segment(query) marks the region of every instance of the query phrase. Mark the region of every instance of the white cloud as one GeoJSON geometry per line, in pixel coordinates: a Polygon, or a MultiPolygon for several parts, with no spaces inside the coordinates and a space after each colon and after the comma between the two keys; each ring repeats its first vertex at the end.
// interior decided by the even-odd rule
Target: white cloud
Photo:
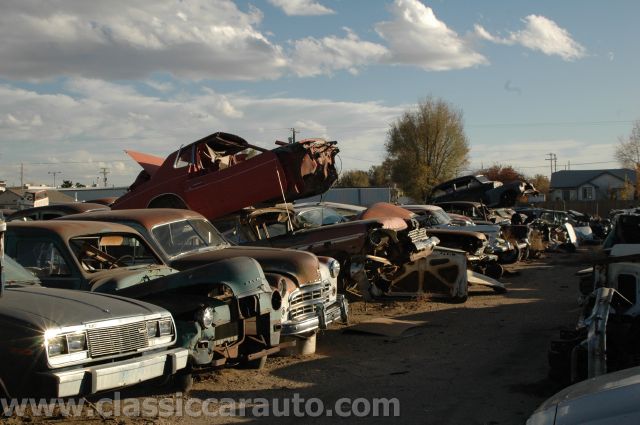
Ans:
{"type": "Polygon", "coordinates": [[[434,70],[438,71],[454,69],[460,69],[488,63],[487,59],[479,53],[473,50],[469,43],[436,17],[432,9],[426,6],[417,0],[396,0],[390,8],[395,17],[394,21],[380,22],[375,27],[379,35],[389,43],[389,50],[393,53],[388,59],[390,63],[415,65],[427,70],[434,70]]]}
{"type": "Polygon", "coordinates": [[[567,61],[571,61],[582,58],[586,55],[586,49],[572,38],[570,33],[567,30],[560,27],[553,21],[543,16],[535,15],[530,15],[521,20],[525,24],[525,28],[519,31],[509,33],[507,37],[501,37],[492,35],[480,25],[475,25],[475,33],[478,37],[495,43],[511,45],[518,44],[532,50],[537,50],[547,55],[558,55],[567,61]]]}
{"type": "Polygon", "coordinates": [[[58,178],[92,184],[102,166],[110,169],[109,184],[126,185],[132,183],[140,167],[124,155],[123,150],[131,149],[163,156],[176,149],[181,144],[188,143],[216,131],[235,133],[260,146],[273,149],[275,139],[286,140],[291,126],[300,131],[296,138],[323,137],[339,141],[343,169],[366,169],[381,162],[388,123],[397,118],[406,107],[402,106],[387,107],[375,102],[340,102],[324,99],[315,100],[286,97],[261,99],[239,93],[220,93],[203,87],[194,94],[181,92],[170,98],[161,98],[148,95],[143,84],[139,92],[134,86],[87,79],[72,79],[65,83],[66,94],[50,95],[0,84],[0,178],[18,184],[20,163],[25,162],[25,181],[47,183],[52,180],[47,173],[52,167],[32,163],[57,162],[63,174],[58,178]]]}
{"type": "Polygon", "coordinates": [[[378,62],[383,58],[389,55],[389,51],[382,45],[362,40],[354,33],[348,29],[344,29],[348,32],[346,37],[342,38],[330,36],[319,39],[309,37],[293,42],[294,47],[290,67],[299,77],[308,77],[323,74],[330,74],[335,71],[344,69],[353,74],[357,74],[359,67],[372,63],[378,62]]]}
{"type": "Polygon", "coordinates": [[[135,2],[124,0],[114,0],[107,2],[79,2],[24,0],[5,4],[0,19],[0,58],[0,75],[12,79],[41,79],[61,75],[114,79],[132,79],[144,77],[154,72],[168,72],[180,77],[200,79],[207,78],[248,80],[278,78],[286,67],[286,61],[280,47],[272,43],[256,27],[262,20],[262,13],[254,7],[243,13],[231,0],[193,0],[180,2],[169,0],[143,0],[135,2]]]}
{"type": "Polygon", "coordinates": [[[305,16],[320,15],[333,14],[336,12],[331,9],[314,0],[268,0],[271,4],[282,9],[287,16],[305,16]]]}

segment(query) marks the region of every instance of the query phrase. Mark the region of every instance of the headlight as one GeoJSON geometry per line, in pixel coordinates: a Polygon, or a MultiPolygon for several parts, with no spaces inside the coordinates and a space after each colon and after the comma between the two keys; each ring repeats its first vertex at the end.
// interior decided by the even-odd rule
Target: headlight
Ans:
{"type": "Polygon", "coordinates": [[[52,357],[63,354],[65,350],[65,336],[60,336],[48,340],[47,348],[49,357],[52,357]]]}
{"type": "Polygon", "coordinates": [[[68,351],[70,353],[81,351],[85,351],[87,349],[86,338],[85,334],[67,335],[66,339],[68,351]]]}
{"type": "Polygon", "coordinates": [[[158,322],[155,320],[151,321],[146,322],[147,334],[148,338],[154,338],[158,336],[158,322]]]}
{"type": "Polygon", "coordinates": [[[340,264],[337,260],[333,259],[333,260],[329,262],[328,267],[332,278],[337,278],[340,272],[340,264]]]}
{"type": "Polygon", "coordinates": [[[213,308],[209,307],[206,307],[198,312],[197,315],[197,319],[202,326],[206,328],[208,328],[212,326],[214,319],[214,313],[215,315],[213,308]]]}
{"type": "Polygon", "coordinates": [[[165,319],[167,320],[163,320],[159,321],[159,332],[160,336],[172,335],[172,321],[169,319],[165,319]]]}

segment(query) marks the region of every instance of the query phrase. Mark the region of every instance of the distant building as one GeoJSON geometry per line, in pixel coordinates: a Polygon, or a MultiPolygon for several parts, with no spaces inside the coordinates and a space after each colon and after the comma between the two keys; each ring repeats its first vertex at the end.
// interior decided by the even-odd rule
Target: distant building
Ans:
{"type": "Polygon", "coordinates": [[[629,169],[606,169],[602,170],[566,170],[553,173],[551,179],[548,200],[553,201],[557,200],[566,201],[595,201],[611,199],[626,200],[633,199],[635,193],[636,183],[636,171],[629,169]]]}
{"type": "MultiPolygon", "coordinates": [[[[18,188],[5,188],[7,189],[0,194],[0,209],[17,209],[20,202],[23,198],[26,192],[34,189],[18,188]]],[[[74,199],[55,190],[48,189],[45,194],[49,197],[49,204],[74,202],[74,199]]]]}

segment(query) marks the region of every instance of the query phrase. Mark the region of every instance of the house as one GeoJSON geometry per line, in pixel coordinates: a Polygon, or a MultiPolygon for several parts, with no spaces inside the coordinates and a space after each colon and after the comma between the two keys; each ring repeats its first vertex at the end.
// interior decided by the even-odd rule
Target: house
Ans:
{"type": "MultiPolygon", "coordinates": [[[[18,209],[18,201],[22,199],[24,195],[30,189],[20,188],[6,188],[6,190],[0,193],[0,209],[18,209]]],[[[74,202],[74,199],[55,190],[50,189],[45,191],[49,199],[49,203],[54,204],[74,202]]]]}
{"type": "Polygon", "coordinates": [[[553,173],[551,179],[548,199],[553,200],[572,201],[576,200],[581,201],[596,201],[608,199],[630,200],[634,198],[636,183],[636,171],[629,169],[604,169],[600,170],[566,170],[553,173]]]}

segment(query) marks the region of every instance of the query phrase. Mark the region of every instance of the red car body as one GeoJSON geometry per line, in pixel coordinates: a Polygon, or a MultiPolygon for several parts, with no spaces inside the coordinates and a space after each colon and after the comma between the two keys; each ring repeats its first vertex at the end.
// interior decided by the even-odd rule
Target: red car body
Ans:
{"type": "Polygon", "coordinates": [[[288,144],[277,142],[280,146],[270,151],[250,144],[239,136],[218,132],[178,149],[165,159],[132,151],[126,152],[144,168],[127,193],[113,203],[112,209],[150,208],[159,207],[187,208],[199,212],[210,220],[261,202],[291,201],[325,192],[338,177],[333,163],[338,150],[335,143],[321,139],[308,139],[288,144]]]}

